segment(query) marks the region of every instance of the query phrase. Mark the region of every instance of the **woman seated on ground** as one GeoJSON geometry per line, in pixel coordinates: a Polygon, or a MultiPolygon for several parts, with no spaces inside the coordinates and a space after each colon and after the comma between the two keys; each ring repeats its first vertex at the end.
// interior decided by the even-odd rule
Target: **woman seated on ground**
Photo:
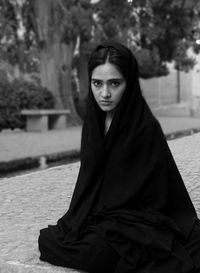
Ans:
{"type": "Polygon", "coordinates": [[[40,259],[56,265],[78,269],[90,272],[113,273],[143,272],[162,273],[200,273],[200,225],[194,208],[169,149],[162,131],[158,122],[152,114],[141,93],[138,77],[138,66],[135,58],[127,47],[115,42],[106,42],[96,47],[88,62],[89,88],[87,111],[83,126],[81,148],[81,166],[70,206],[66,214],[55,225],[41,230],[39,239],[40,259]]]}

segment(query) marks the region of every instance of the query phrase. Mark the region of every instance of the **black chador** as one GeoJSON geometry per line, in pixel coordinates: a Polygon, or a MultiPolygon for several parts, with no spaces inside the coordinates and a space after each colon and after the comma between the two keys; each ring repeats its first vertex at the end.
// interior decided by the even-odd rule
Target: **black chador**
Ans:
{"type": "MultiPolygon", "coordinates": [[[[90,272],[105,272],[126,273],[130,272],[151,273],[200,273],[200,226],[195,210],[170,151],[158,121],[152,114],[142,95],[138,78],[138,67],[135,58],[131,55],[128,66],[129,70],[129,76],[126,89],[116,110],[109,129],[106,135],[104,134],[105,114],[96,103],[90,88],[88,98],[87,110],[82,131],[81,154],[81,165],[76,185],[68,211],[55,225],[41,230],[39,240],[40,258],[53,264],[66,267],[70,267],[90,272]]],[[[119,51],[127,50],[120,43],[108,42],[100,46],[115,49],[119,51]]]]}

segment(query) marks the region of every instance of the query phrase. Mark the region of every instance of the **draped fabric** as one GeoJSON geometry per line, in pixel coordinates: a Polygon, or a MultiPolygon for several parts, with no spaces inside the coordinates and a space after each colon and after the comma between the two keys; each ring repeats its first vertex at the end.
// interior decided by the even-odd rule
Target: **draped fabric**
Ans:
{"type": "MultiPolygon", "coordinates": [[[[135,57],[130,54],[129,76],[126,89],[116,110],[109,130],[104,137],[105,112],[100,109],[95,101],[91,89],[89,88],[87,111],[82,130],[81,153],[81,164],[77,181],[69,208],[65,215],[58,221],[56,226],[50,226],[41,233],[40,239],[41,245],[44,238],[44,232],[48,233],[47,240],[51,240],[48,252],[58,244],[59,248],[57,255],[57,262],[52,262],[59,265],[59,257],[67,248],[71,256],[74,250],[70,252],[70,246],[77,244],[77,248],[82,246],[78,243],[90,232],[94,233],[116,252],[119,257],[119,261],[116,268],[115,273],[131,272],[174,273],[187,273],[198,272],[194,259],[187,247],[193,230],[199,225],[196,213],[187,191],[170,151],[158,121],[152,114],[142,95],[138,78],[138,66],[135,57]]],[[[103,43],[102,47],[113,47],[118,50],[126,50],[119,43],[103,43]]],[[[200,227],[192,241],[197,243],[200,258],[200,227]]],[[[51,262],[51,258],[45,258],[45,249],[40,248],[42,259],[51,262]]]]}

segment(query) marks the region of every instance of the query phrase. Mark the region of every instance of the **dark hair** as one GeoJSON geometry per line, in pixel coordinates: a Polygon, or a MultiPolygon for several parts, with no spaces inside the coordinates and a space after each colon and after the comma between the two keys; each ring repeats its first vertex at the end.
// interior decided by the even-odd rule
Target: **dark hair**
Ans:
{"type": "Polygon", "coordinates": [[[96,47],[96,48],[92,53],[88,62],[88,70],[89,80],[91,80],[91,76],[94,69],[98,66],[104,64],[108,62],[114,65],[124,77],[126,81],[130,80],[130,76],[132,69],[133,63],[132,61],[134,57],[133,56],[131,52],[128,48],[121,44],[116,42],[105,42],[100,45],[96,47]]]}

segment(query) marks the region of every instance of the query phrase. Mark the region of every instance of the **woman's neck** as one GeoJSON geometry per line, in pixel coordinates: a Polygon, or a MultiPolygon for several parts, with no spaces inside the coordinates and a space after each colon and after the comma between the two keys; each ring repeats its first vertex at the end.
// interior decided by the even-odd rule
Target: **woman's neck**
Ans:
{"type": "Polygon", "coordinates": [[[109,129],[114,115],[114,111],[110,111],[106,113],[105,126],[105,135],[107,133],[109,129]]]}
{"type": "Polygon", "coordinates": [[[106,114],[106,119],[111,120],[112,120],[114,115],[114,111],[108,111],[106,114]]]}

